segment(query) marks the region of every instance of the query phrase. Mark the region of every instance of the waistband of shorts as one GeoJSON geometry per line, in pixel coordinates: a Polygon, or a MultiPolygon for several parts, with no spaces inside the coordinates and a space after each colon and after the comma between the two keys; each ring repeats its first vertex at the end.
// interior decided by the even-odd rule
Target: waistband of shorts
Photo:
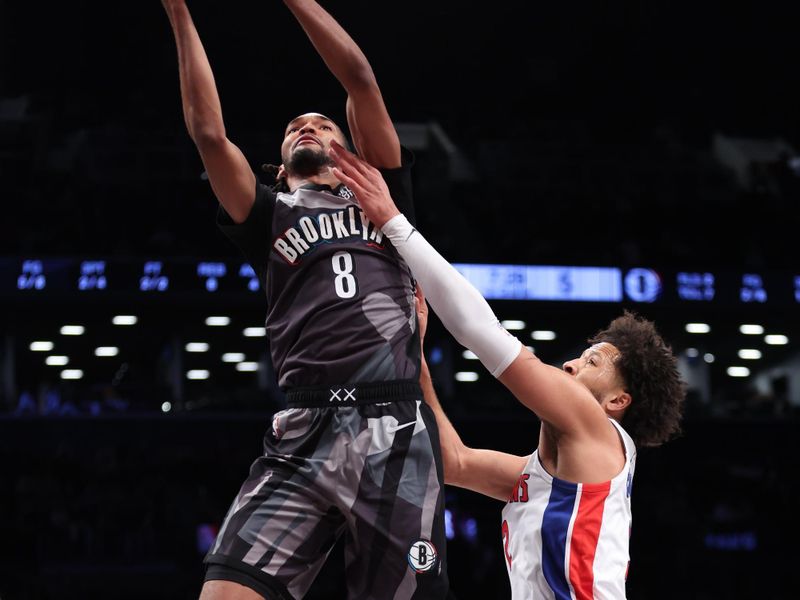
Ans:
{"type": "Polygon", "coordinates": [[[387,381],[368,383],[342,384],[326,386],[303,387],[293,388],[286,392],[287,404],[288,408],[302,408],[350,406],[402,401],[417,400],[422,399],[422,391],[418,382],[413,380],[392,380],[387,381]]]}

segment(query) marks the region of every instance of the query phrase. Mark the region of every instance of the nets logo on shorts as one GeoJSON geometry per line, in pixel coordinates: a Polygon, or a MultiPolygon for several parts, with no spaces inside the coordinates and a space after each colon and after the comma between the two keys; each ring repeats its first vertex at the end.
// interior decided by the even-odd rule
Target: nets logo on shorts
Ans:
{"type": "Polygon", "coordinates": [[[428,540],[421,539],[412,543],[407,555],[408,562],[411,568],[417,573],[426,573],[432,570],[438,564],[438,554],[434,545],[428,540]]]}

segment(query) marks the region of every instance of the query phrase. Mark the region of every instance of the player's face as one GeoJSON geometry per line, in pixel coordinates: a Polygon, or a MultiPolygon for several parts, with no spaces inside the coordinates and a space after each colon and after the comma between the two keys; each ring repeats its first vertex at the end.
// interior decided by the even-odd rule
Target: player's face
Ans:
{"type": "Polygon", "coordinates": [[[321,154],[327,158],[327,152],[330,147],[331,140],[335,140],[341,144],[345,143],[344,137],[341,131],[335,123],[323,115],[316,113],[307,113],[294,119],[287,125],[283,142],[281,148],[281,155],[284,165],[291,163],[292,156],[301,151],[306,152],[310,151],[316,154],[321,154]]]}
{"type": "Polygon", "coordinates": [[[587,387],[602,405],[610,397],[622,391],[621,378],[616,363],[620,356],[620,352],[614,345],[607,342],[601,342],[585,350],[580,357],[564,363],[563,370],[587,387]]]}

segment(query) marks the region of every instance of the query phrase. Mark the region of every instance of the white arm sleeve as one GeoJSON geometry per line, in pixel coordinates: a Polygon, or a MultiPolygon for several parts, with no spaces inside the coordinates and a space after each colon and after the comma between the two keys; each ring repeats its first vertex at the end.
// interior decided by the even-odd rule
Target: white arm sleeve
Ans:
{"type": "Polygon", "coordinates": [[[499,321],[486,301],[474,287],[428,243],[401,213],[389,220],[381,229],[389,239],[409,266],[416,280],[420,283],[429,302],[444,325],[459,343],[474,352],[493,376],[498,377],[519,354],[521,343],[500,325],[499,321]]]}

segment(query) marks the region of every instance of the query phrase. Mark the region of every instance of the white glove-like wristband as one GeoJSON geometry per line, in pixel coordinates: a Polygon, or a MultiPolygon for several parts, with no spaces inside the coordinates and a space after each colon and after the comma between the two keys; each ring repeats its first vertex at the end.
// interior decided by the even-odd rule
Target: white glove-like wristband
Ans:
{"type": "Polygon", "coordinates": [[[381,228],[410,268],[415,279],[420,283],[431,306],[444,325],[459,343],[474,352],[493,376],[498,377],[519,354],[521,343],[500,325],[499,321],[486,301],[476,289],[426,241],[401,213],[389,220],[381,228]]]}

